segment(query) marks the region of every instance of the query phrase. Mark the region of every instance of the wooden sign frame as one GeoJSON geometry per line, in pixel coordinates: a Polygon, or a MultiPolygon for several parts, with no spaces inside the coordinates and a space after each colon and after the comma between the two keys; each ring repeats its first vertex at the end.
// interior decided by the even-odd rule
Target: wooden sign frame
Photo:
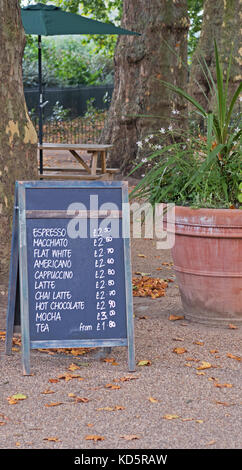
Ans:
{"type": "MultiPolygon", "coordinates": [[[[124,346],[128,346],[128,365],[129,371],[135,371],[134,334],[133,313],[132,278],[130,248],[130,219],[128,199],[128,182],[110,181],[45,181],[22,181],[16,182],[13,221],[11,256],[10,266],[8,300],[6,335],[6,354],[11,354],[13,336],[16,316],[20,308],[20,317],[22,352],[22,359],[23,375],[30,375],[30,349],[47,348],[103,347],[124,346]],[[116,211],[119,213],[113,216],[122,218],[122,233],[126,235],[123,238],[125,286],[126,300],[126,316],[127,338],[102,339],[38,340],[32,341],[30,337],[29,310],[28,261],[27,248],[27,226],[26,222],[28,217],[43,218],[64,218],[64,211],[30,211],[26,210],[26,189],[32,189],[63,188],[79,188],[94,189],[117,188],[121,189],[122,199],[122,211],[116,211]],[[17,305],[17,292],[18,288],[20,293],[20,306],[17,305]]],[[[98,218],[106,215],[98,213],[98,218]]]]}

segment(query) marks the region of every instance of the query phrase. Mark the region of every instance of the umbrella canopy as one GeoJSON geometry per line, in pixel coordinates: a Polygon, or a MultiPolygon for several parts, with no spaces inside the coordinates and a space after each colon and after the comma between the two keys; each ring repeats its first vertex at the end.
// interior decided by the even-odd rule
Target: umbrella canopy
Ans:
{"type": "MultiPolygon", "coordinates": [[[[43,108],[47,102],[43,102],[42,83],[41,48],[41,36],[87,34],[134,35],[139,35],[139,33],[117,27],[110,23],[105,23],[87,18],[80,15],[67,12],[54,5],[46,5],[38,2],[37,4],[28,6],[21,8],[21,16],[24,29],[26,34],[38,35],[38,43],[39,47],[38,52],[39,76],[39,143],[42,144],[42,137],[43,133],[42,128],[42,118],[43,108]]],[[[40,174],[43,174],[43,157],[42,150],[40,150],[40,174]]]]}
{"type": "Polygon", "coordinates": [[[105,23],[87,18],[80,15],[67,12],[56,6],[39,3],[35,5],[30,5],[22,8],[21,13],[22,21],[26,34],[48,35],[58,35],[81,34],[100,34],[135,35],[138,33],[117,27],[110,23],[105,23]]]}

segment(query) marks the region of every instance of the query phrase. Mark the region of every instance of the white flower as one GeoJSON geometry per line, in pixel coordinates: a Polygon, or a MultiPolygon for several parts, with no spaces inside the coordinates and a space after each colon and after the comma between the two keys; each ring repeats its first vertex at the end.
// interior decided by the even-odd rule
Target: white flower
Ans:
{"type": "Polygon", "coordinates": [[[144,158],[140,161],[144,162],[147,162],[147,158],[144,158]]]}
{"type": "Polygon", "coordinates": [[[142,145],[142,141],[140,141],[136,142],[136,143],[139,148],[142,148],[143,144],[142,145]]]}
{"type": "Polygon", "coordinates": [[[179,110],[172,110],[172,114],[176,115],[177,113],[177,115],[181,113],[180,112],[179,110]]]}
{"type": "Polygon", "coordinates": [[[239,99],[240,103],[242,100],[242,96],[240,96],[239,99]]]}
{"type": "Polygon", "coordinates": [[[161,128],[159,132],[163,134],[165,133],[165,128],[161,128]]]}
{"type": "Polygon", "coordinates": [[[172,131],[173,127],[172,125],[169,125],[168,129],[171,131],[172,131]]]}

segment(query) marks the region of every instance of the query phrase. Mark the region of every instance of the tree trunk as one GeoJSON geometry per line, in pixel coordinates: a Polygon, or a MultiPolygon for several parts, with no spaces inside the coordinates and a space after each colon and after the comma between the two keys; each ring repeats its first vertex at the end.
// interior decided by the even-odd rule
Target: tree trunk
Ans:
{"type": "Polygon", "coordinates": [[[11,236],[11,225],[13,209],[14,192],[15,180],[36,179],[37,175],[37,138],[35,130],[28,116],[24,95],[22,80],[22,58],[25,42],[25,34],[22,26],[20,13],[19,0],[0,0],[0,107],[1,111],[0,118],[0,284],[2,285],[7,282],[11,236]]]}
{"type": "Polygon", "coordinates": [[[171,122],[171,111],[175,108],[182,112],[185,108],[185,104],[178,98],[170,97],[166,88],[160,84],[160,79],[168,81],[184,88],[187,83],[187,74],[186,69],[182,64],[187,61],[187,34],[189,23],[187,13],[187,0],[155,0],[151,1],[143,0],[124,0],[122,24],[123,27],[141,33],[141,36],[120,36],[117,43],[115,58],[115,85],[111,104],[101,140],[113,144],[114,148],[110,157],[110,165],[119,167],[125,174],[134,167],[134,161],[136,157],[140,158],[144,156],[142,149],[138,149],[137,142],[147,135],[163,127],[167,127],[171,122]]]}
{"type": "Polygon", "coordinates": [[[203,19],[201,33],[196,50],[192,59],[192,64],[189,82],[189,92],[199,103],[203,105],[206,110],[213,109],[213,102],[208,83],[199,63],[202,56],[208,65],[213,77],[216,78],[216,72],[214,48],[214,38],[216,41],[224,70],[227,69],[230,54],[233,46],[233,60],[230,74],[229,93],[233,93],[237,87],[241,80],[241,67],[242,63],[241,40],[242,31],[240,26],[241,10],[241,0],[228,0],[224,1],[218,0],[205,0],[204,4],[203,19]]]}

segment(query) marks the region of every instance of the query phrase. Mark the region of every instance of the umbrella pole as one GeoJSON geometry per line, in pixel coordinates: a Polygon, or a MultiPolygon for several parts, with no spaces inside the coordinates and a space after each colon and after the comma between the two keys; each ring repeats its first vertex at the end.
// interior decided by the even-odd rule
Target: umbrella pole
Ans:
{"type": "MultiPolygon", "coordinates": [[[[43,102],[42,81],[42,69],[41,44],[41,37],[42,36],[38,35],[38,64],[39,84],[39,144],[42,145],[43,137],[43,122],[42,107],[43,102]]],[[[40,174],[43,174],[43,150],[39,148],[39,158],[40,174]]]]}

